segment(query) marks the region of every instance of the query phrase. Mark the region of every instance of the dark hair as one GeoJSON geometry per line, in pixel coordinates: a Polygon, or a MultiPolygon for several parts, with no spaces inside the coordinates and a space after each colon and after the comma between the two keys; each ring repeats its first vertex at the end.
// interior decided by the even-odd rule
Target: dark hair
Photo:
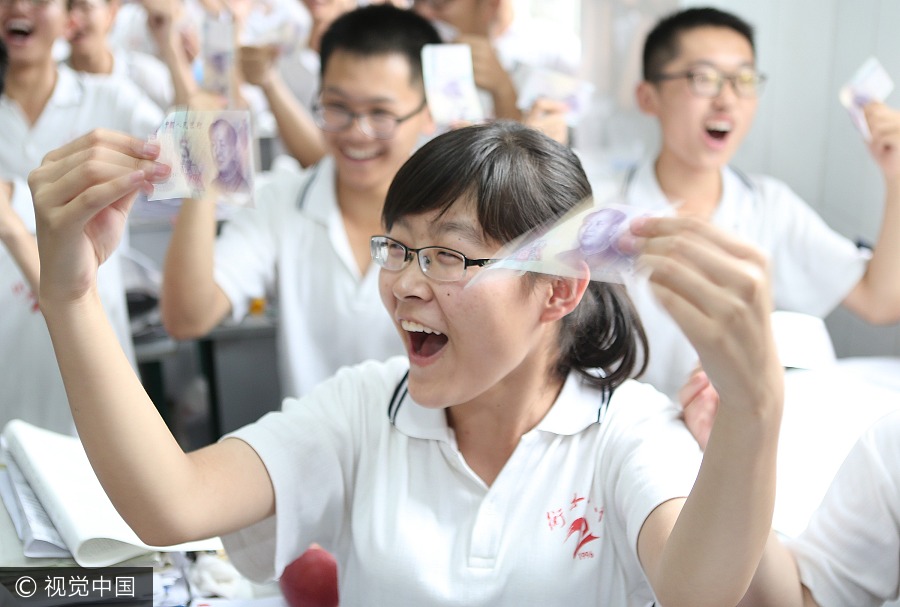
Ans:
{"type": "Polygon", "coordinates": [[[411,10],[400,9],[388,3],[358,8],[343,14],[332,23],[323,35],[320,45],[321,75],[324,76],[327,64],[334,52],[341,51],[361,57],[368,57],[395,54],[403,55],[410,64],[412,83],[422,82],[422,69],[421,52],[424,45],[441,43],[440,36],[430,22],[411,10]]]}
{"type": "Polygon", "coordinates": [[[8,66],[8,54],[6,46],[2,39],[0,39],[0,94],[2,94],[4,89],[5,81],[6,74],[8,66]]]}
{"type": "Polygon", "coordinates": [[[713,8],[692,8],[670,14],[660,20],[647,36],[643,51],[643,78],[648,81],[659,75],[666,64],[677,57],[680,51],[680,37],[687,31],[703,27],[718,27],[731,29],[746,38],[755,54],[754,34],[752,26],[742,19],[733,14],[713,8]]]}
{"type": "MultiPolygon", "coordinates": [[[[383,220],[388,231],[400,218],[432,211],[446,212],[458,199],[469,199],[475,204],[477,217],[485,237],[503,244],[538,226],[545,225],[561,216],[591,194],[591,188],[579,159],[570,149],[535,130],[511,121],[496,121],[491,123],[452,130],[429,141],[400,168],[388,191],[383,210],[383,220]]],[[[647,352],[646,336],[629,297],[621,285],[592,281],[581,302],[563,321],[559,341],[561,355],[554,370],[562,378],[573,368],[600,388],[611,390],[633,375],[641,352],[647,352]],[[603,370],[599,378],[595,369],[603,370]]]]}

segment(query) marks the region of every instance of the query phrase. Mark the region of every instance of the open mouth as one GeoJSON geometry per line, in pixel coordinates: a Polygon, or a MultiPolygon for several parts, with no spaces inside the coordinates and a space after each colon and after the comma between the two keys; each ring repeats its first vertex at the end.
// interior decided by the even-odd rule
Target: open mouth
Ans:
{"type": "Polygon", "coordinates": [[[448,337],[440,332],[415,322],[403,320],[400,326],[408,333],[412,352],[416,355],[426,358],[436,355],[448,342],[448,337]]]}
{"type": "Polygon", "coordinates": [[[14,42],[20,42],[28,39],[34,30],[33,26],[29,21],[22,19],[12,19],[6,23],[4,30],[7,40],[14,42]]]}
{"type": "Polygon", "coordinates": [[[713,139],[720,141],[726,139],[733,127],[731,123],[727,121],[720,121],[710,121],[705,124],[707,134],[713,139]]]}

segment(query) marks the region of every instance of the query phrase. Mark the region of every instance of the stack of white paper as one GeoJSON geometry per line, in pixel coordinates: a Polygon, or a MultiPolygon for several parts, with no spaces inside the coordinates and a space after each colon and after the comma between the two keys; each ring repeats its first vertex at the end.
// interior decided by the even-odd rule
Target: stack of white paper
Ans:
{"type": "MultiPolygon", "coordinates": [[[[20,500],[29,501],[27,496],[29,487],[34,496],[32,506],[42,507],[45,512],[45,519],[38,513],[32,513],[23,521],[32,523],[31,535],[35,537],[50,533],[48,529],[54,527],[64,546],[79,565],[86,567],[98,567],[112,565],[143,554],[160,551],[186,551],[217,550],[222,547],[219,538],[167,547],[151,546],[142,542],[116,511],[100,484],[78,439],[39,428],[20,420],[13,420],[6,425],[2,434],[8,448],[7,459],[22,472],[18,480],[9,475],[20,500]]],[[[25,541],[28,537],[27,532],[21,539],[30,546],[29,550],[40,550],[48,547],[25,541]]]]}

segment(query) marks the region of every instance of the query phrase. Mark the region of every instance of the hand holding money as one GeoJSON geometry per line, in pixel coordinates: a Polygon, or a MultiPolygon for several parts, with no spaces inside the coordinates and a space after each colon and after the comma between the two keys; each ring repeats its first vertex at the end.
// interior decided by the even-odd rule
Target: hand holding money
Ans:
{"type": "Polygon", "coordinates": [[[478,96],[473,73],[471,48],[464,44],[431,44],[423,46],[422,53],[423,77],[429,110],[436,124],[444,127],[461,123],[476,123],[485,120],[485,114],[478,96]]]}
{"type": "Polygon", "coordinates": [[[871,141],[871,135],[864,109],[866,105],[872,102],[881,102],[890,94],[894,87],[894,83],[879,61],[874,57],[870,57],[857,71],[849,82],[840,91],[839,98],[842,104],[848,111],[854,124],[867,142],[871,141]]]}
{"type": "Polygon", "coordinates": [[[203,111],[181,110],[169,114],[155,135],[160,148],[160,161],[172,167],[172,173],[166,181],[157,184],[148,200],[156,200],[180,198],[202,198],[208,195],[215,196],[218,202],[243,206],[253,206],[253,162],[249,111],[203,111]]]}

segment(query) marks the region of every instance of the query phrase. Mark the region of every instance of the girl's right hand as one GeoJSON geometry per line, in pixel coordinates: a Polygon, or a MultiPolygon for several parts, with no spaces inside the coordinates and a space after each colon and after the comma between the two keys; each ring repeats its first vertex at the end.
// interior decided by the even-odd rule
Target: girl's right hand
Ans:
{"type": "Polygon", "coordinates": [[[29,184],[33,195],[41,269],[40,305],[75,302],[94,290],[97,269],[113,252],[125,231],[127,215],[138,191],[151,192],[152,184],[168,177],[170,168],[155,161],[159,154],[159,146],[113,131],[95,130],[47,154],[40,166],[29,175],[29,184]]]}

